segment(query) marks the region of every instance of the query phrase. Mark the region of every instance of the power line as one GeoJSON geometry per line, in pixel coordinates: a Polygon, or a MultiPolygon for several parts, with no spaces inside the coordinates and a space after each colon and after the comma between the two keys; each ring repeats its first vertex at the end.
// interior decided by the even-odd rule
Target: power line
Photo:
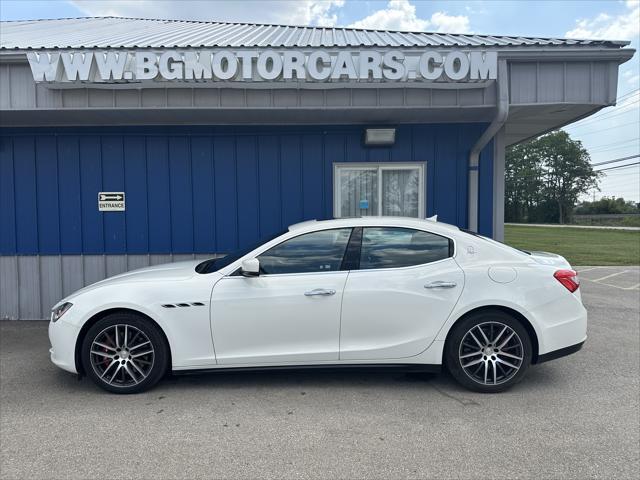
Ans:
{"type": "Polygon", "coordinates": [[[566,128],[574,127],[579,127],[606,120],[634,111],[636,107],[632,108],[626,108],[630,106],[635,106],[640,100],[640,98],[631,102],[627,103],[623,105],[617,105],[613,107],[613,109],[596,115],[587,117],[583,119],[577,121],[567,126],[566,128]]]}
{"type": "MultiPolygon", "coordinates": [[[[638,148],[636,145],[630,144],[628,145],[624,145],[615,147],[611,147],[597,150],[593,150],[589,149],[588,150],[591,155],[599,155],[604,153],[618,150],[625,149],[630,150],[628,149],[634,150],[638,148]]],[[[634,152],[629,152],[632,153],[634,152]]]]}
{"type": "Polygon", "coordinates": [[[630,156],[622,157],[605,161],[596,163],[592,163],[591,166],[596,166],[608,164],[617,162],[631,159],[639,157],[640,155],[632,155],[630,156]]]}
{"type": "Polygon", "coordinates": [[[637,165],[640,165],[640,161],[639,161],[631,164],[608,167],[596,170],[596,171],[600,172],[610,170],[623,168],[630,167],[637,165]]]}
{"type": "Polygon", "coordinates": [[[631,90],[623,94],[616,98],[616,101],[618,101],[623,98],[632,94],[640,90],[640,88],[636,88],[636,89],[631,90]]]}
{"type": "Polygon", "coordinates": [[[620,154],[619,150],[623,150],[624,152],[635,153],[628,150],[637,150],[639,146],[633,145],[627,145],[625,146],[617,147],[613,147],[596,151],[589,151],[592,157],[594,156],[598,156],[602,154],[610,155],[611,154],[620,154]]]}
{"type": "Polygon", "coordinates": [[[636,124],[640,122],[639,120],[637,120],[633,122],[626,122],[628,123],[622,125],[618,125],[602,129],[596,130],[590,130],[592,131],[574,133],[574,135],[578,136],[591,134],[594,133],[598,133],[609,130],[614,129],[618,129],[628,125],[636,124]]]}
{"type": "Polygon", "coordinates": [[[609,118],[625,113],[634,109],[630,109],[622,111],[619,110],[636,103],[640,98],[636,99],[629,103],[622,105],[619,104],[620,101],[625,101],[632,97],[640,88],[637,88],[626,93],[616,98],[616,105],[613,105],[606,107],[594,115],[578,120],[569,126],[580,125],[584,125],[596,120],[599,120],[607,117],[609,118]],[[612,108],[611,111],[607,109],[612,108]]]}
{"type": "Polygon", "coordinates": [[[640,100],[635,100],[635,101],[625,104],[617,108],[604,113],[604,114],[597,116],[593,116],[587,117],[582,120],[579,120],[567,126],[570,127],[580,127],[611,120],[612,119],[631,112],[634,113],[640,100]]]}
{"type": "Polygon", "coordinates": [[[597,145],[590,147],[584,147],[591,151],[592,150],[598,149],[602,147],[608,147],[614,145],[621,145],[633,142],[637,142],[640,141],[640,138],[632,138],[634,139],[620,141],[612,142],[604,144],[597,145]]]}

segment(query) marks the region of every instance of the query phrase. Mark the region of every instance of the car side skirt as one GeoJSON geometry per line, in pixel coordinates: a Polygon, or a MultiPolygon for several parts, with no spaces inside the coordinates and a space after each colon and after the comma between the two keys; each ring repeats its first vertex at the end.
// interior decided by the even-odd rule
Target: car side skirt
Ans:
{"type": "Polygon", "coordinates": [[[172,370],[172,375],[192,375],[214,373],[224,373],[262,371],[272,371],[281,370],[285,371],[296,370],[318,370],[322,371],[349,370],[369,370],[410,372],[439,373],[442,371],[442,365],[434,364],[320,364],[316,365],[289,365],[267,366],[246,366],[220,367],[200,369],[190,369],[172,370]]]}

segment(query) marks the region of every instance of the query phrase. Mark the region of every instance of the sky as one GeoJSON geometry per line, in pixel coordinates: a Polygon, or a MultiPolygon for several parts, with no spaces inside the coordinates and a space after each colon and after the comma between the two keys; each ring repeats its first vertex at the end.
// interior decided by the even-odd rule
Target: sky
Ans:
{"type": "MultiPolygon", "coordinates": [[[[15,20],[110,15],[135,17],[335,26],[504,35],[541,36],[626,40],[637,50],[640,42],[640,0],[539,0],[535,1],[515,0],[289,0],[180,0],[0,0],[0,20],[15,20]]],[[[597,163],[640,154],[640,55],[636,54],[631,60],[621,66],[618,83],[618,104],[564,128],[573,138],[581,141],[588,150],[593,163],[597,163]]],[[[640,164],[628,167],[606,170],[598,192],[593,192],[588,197],[618,196],[640,202],[640,164]]],[[[602,168],[630,164],[640,161],[637,156],[624,161],[597,167],[602,168]]]]}

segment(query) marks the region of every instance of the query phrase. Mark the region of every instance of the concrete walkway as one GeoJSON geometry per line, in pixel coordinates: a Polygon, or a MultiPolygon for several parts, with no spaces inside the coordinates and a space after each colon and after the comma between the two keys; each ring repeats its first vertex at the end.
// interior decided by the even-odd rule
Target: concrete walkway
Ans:
{"type": "Polygon", "coordinates": [[[589,229],[605,229],[612,230],[635,231],[640,231],[640,227],[611,226],[589,226],[585,225],[551,224],[536,224],[514,223],[505,223],[505,225],[514,226],[539,227],[566,228],[589,229]]]}

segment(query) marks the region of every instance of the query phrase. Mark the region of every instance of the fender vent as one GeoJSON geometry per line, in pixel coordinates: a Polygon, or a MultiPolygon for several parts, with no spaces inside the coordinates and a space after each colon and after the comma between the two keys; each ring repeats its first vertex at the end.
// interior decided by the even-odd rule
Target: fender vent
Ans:
{"type": "Polygon", "coordinates": [[[174,308],[179,307],[184,308],[182,307],[200,306],[204,306],[206,305],[202,302],[189,302],[191,303],[186,303],[166,304],[162,304],[162,307],[167,308],[174,308]]]}

